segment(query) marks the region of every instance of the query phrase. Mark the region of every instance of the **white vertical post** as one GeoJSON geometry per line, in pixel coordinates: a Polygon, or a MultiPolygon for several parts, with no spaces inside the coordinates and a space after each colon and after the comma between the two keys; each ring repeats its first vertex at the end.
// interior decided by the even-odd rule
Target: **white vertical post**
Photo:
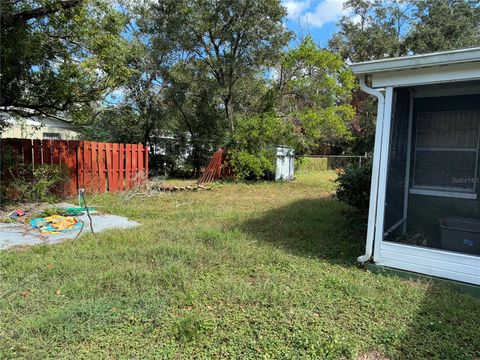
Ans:
{"type": "Polygon", "coordinates": [[[381,145],[381,157],[379,167],[377,207],[377,212],[375,233],[374,252],[374,261],[377,262],[380,256],[380,251],[381,243],[383,240],[384,220],[385,212],[386,188],[388,169],[388,164],[390,144],[390,137],[392,118],[393,92],[393,87],[386,87],[385,104],[383,118],[383,129],[381,145]]]}
{"type": "Polygon", "coordinates": [[[406,235],[407,227],[407,223],[408,219],[407,218],[408,208],[409,192],[410,172],[411,150],[413,122],[414,99],[414,95],[413,90],[409,90],[410,94],[408,131],[407,140],[406,168],[405,183],[404,199],[403,226],[403,234],[406,235]]]}
{"type": "Polygon", "coordinates": [[[375,233],[376,211],[378,187],[378,181],[379,167],[381,156],[381,147],[383,128],[383,121],[385,98],[384,94],[379,90],[368,87],[365,81],[365,76],[359,76],[359,83],[362,90],[371,95],[375,96],[378,100],[377,116],[376,125],[374,148],[372,164],[372,173],[369,204],[368,225],[366,241],[365,254],[357,258],[360,263],[364,263],[370,260],[373,252],[373,249],[375,233]]]}

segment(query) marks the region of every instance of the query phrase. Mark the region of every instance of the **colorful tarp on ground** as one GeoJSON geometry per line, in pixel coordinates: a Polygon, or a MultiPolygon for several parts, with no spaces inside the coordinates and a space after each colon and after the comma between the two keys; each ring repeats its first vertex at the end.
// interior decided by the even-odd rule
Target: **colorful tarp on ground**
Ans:
{"type": "Polygon", "coordinates": [[[35,218],[30,221],[31,226],[38,229],[43,234],[55,234],[78,230],[82,229],[82,223],[77,218],[70,216],[53,215],[48,217],[42,218],[35,218]]]}

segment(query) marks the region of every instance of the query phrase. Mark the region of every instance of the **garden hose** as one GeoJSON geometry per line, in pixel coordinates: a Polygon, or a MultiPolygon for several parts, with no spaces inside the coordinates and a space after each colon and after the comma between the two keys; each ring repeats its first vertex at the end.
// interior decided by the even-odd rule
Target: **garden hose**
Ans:
{"type": "Polygon", "coordinates": [[[94,234],[92,219],[89,211],[88,206],[85,200],[85,195],[84,197],[85,189],[83,188],[82,187],[79,191],[79,203],[81,198],[81,200],[83,200],[84,207],[86,211],[87,215],[89,219],[90,227],[92,234],[94,234]]]}

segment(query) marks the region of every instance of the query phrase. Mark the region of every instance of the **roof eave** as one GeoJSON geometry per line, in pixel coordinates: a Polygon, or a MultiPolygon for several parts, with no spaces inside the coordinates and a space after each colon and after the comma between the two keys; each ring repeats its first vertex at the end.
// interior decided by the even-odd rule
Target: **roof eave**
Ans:
{"type": "Polygon", "coordinates": [[[402,70],[417,69],[427,67],[464,63],[480,61],[480,47],[464,49],[411,56],[384,59],[358,63],[351,64],[350,66],[353,72],[358,75],[402,70]]]}

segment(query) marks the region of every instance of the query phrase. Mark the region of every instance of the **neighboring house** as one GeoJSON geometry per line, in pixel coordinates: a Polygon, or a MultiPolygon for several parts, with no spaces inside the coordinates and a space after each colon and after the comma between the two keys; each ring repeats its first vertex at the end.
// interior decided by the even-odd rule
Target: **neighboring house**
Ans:
{"type": "Polygon", "coordinates": [[[6,118],[6,122],[10,124],[1,134],[1,138],[18,138],[39,139],[62,140],[79,140],[82,136],[80,127],[71,123],[70,121],[58,117],[36,116],[26,118],[14,116],[9,113],[4,112],[0,112],[0,116],[6,118]]]}
{"type": "Polygon", "coordinates": [[[358,259],[361,263],[373,259],[374,264],[480,285],[480,61],[480,47],[452,51],[351,64],[352,71],[359,76],[362,90],[378,98],[378,105],[366,250],[366,254],[358,259]],[[371,88],[364,82],[367,75],[371,80],[371,88]]]}

